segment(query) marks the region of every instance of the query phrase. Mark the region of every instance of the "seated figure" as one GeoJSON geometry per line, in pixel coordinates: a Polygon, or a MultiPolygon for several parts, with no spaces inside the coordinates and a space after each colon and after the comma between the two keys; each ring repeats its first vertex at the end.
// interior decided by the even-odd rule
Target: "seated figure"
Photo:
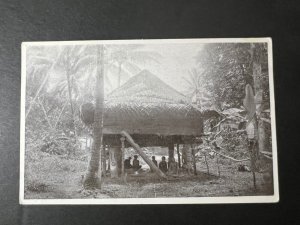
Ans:
{"type": "Polygon", "coordinates": [[[124,160],[124,167],[125,169],[129,169],[132,168],[131,162],[129,161],[131,161],[131,157],[128,157],[128,158],[124,160]]]}
{"type": "Polygon", "coordinates": [[[163,155],[162,160],[159,164],[159,168],[162,172],[166,173],[168,170],[167,163],[165,159],[166,159],[163,155]]]}
{"type": "MultiPolygon", "coordinates": [[[[158,166],[157,162],[154,155],[153,157],[152,155],[152,161],[155,165],[157,167],[158,166]]],[[[155,172],[152,170],[151,168],[151,172],[155,172]]]]}
{"type": "Polygon", "coordinates": [[[140,169],[142,167],[139,163],[139,160],[137,158],[139,157],[136,155],[134,155],[133,164],[132,168],[136,171],[140,169]]]}

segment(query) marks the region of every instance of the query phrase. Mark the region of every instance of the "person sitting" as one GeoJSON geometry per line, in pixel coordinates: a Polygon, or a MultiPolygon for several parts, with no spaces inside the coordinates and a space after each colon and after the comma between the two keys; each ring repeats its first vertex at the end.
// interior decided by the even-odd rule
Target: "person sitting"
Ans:
{"type": "MultiPolygon", "coordinates": [[[[154,155],[153,157],[152,155],[152,161],[155,165],[157,167],[158,166],[157,162],[154,155]]],[[[151,168],[151,172],[155,172],[152,170],[151,168]]]]}
{"type": "Polygon", "coordinates": [[[140,168],[143,166],[139,165],[139,160],[137,158],[139,157],[136,155],[134,155],[133,164],[132,168],[136,171],[140,169],[140,168]]]}
{"type": "Polygon", "coordinates": [[[128,158],[124,160],[124,167],[125,169],[129,169],[132,168],[131,162],[129,161],[131,161],[131,157],[128,157],[128,158]]]}
{"type": "Polygon", "coordinates": [[[166,159],[163,155],[162,160],[159,164],[159,168],[162,172],[166,173],[168,171],[166,159]]]}

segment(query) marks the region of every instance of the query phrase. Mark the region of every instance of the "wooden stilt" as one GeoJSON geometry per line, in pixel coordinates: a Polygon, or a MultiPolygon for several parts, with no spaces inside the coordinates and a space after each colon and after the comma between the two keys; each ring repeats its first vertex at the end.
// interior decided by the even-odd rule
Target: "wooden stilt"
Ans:
{"type": "Polygon", "coordinates": [[[102,173],[105,178],[106,176],[106,150],[105,146],[107,145],[102,145],[102,173]]]}
{"type": "Polygon", "coordinates": [[[122,167],[121,169],[122,173],[121,173],[123,178],[124,178],[125,172],[124,165],[125,151],[125,143],[124,143],[126,138],[125,137],[121,137],[120,140],[121,140],[121,144],[122,158],[122,167]]]}
{"type": "Polygon", "coordinates": [[[197,175],[196,162],[195,154],[195,150],[193,146],[192,147],[192,151],[193,163],[194,175],[197,175]]]}
{"type": "Polygon", "coordinates": [[[108,163],[107,169],[110,173],[110,154],[109,145],[106,146],[106,147],[108,154],[108,160],[107,165],[108,163]]]}
{"type": "Polygon", "coordinates": [[[179,144],[177,144],[177,148],[178,162],[178,167],[181,168],[181,159],[180,155],[179,144]]]}

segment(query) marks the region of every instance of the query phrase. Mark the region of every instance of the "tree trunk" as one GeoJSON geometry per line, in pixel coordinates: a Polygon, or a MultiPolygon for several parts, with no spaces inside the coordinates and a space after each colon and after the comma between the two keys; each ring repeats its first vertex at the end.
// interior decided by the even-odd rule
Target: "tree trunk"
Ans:
{"type": "Polygon", "coordinates": [[[265,128],[264,123],[260,118],[263,107],[263,94],[262,79],[261,56],[262,52],[259,47],[258,45],[252,44],[251,47],[252,60],[253,80],[254,91],[255,95],[256,111],[256,115],[255,120],[256,118],[257,140],[258,144],[257,155],[258,157],[258,153],[265,150],[265,128]]]}
{"type": "Polygon", "coordinates": [[[188,174],[191,175],[191,173],[193,165],[192,151],[191,146],[190,144],[185,144],[183,145],[182,154],[182,160],[183,162],[182,167],[186,169],[187,169],[188,174]]]}
{"type": "Polygon", "coordinates": [[[201,100],[202,96],[201,98],[201,94],[200,90],[196,90],[196,104],[199,109],[203,108],[202,107],[201,100]]]}
{"type": "Polygon", "coordinates": [[[204,156],[205,162],[207,169],[207,173],[210,174],[209,171],[209,167],[206,154],[204,156]]]}
{"type": "Polygon", "coordinates": [[[97,69],[96,84],[97,88],[95,88],[95,99],[96,101],[95,105],[95,109],[93,129],[93,139],[94,137],[93,146],[91,151],[91,155],[87,172],[85,177],[84,184],[84,188],[94,188],[101,184],[101,148],[103,136],[102,130],[103,128],[103,121],[104,99],[104,50],[102,44],[97,50],[97,69]],[[100,176],[96,176],[99,169],[100,168],[99,172],[100,176]]]}
{"type": "Polygon", "coordinates": [[[217,163],[218,175],[220,178],[221,173],[220,170],[219,157],[217,155],[217,163]]]}
{"type": "Polygon", "coordinates": [[[30,104],[25,116],[25,120],[26,120],[32,108],[32,107],[35,103],[35,102],[41,91],[47,82],[48,79],[50,75],[50,71],[52,71],[54,66],[54,62],[51,66],[51,67],[47,73],[42,83],[36,93],[34,97],[30,103],[30,104]]]}
{"type": "Polygon", "coordinates": [[[153,163],[151,159],[148,158],[148,157],[143,151],[138,144],[136,144],[129,134],[127,132],[123,131],[121,133],[122,136],[126,138],[126,139],[130,144],[143,159],[156,174],[162,178],[166,178],[166,175],[153,163]]]}
{"type": "MultiPolygon", "coordinates": [[[[77,137],[75,125],[75,121],[74,110],[72,98],[72,88],[70,78],[69,69],[69,65],[67,65],[66,70],[67,81],[68,91],[69,101],[71,110],[72,118],[72,128],[74,129],[75,143],[77,138],[77,137]]],[[[68,58],[70,57],[68,54],[68,58]]]]}
{"type": "Polygon", "coordinates": [[[119,65],[118,70],[118,87],[122,86],[121,85],[121,77],[122,67],[122,63],[118,63],[118,67],[119,65]]]}

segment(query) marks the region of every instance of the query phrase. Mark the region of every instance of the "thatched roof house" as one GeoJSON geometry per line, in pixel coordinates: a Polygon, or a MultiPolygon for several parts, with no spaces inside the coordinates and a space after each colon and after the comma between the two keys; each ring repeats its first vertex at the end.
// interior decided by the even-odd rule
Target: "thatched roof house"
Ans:
{"type": "Polygon", "coordinates": [[[145,69],[137,75],[131,78],[122,86],[109,94],[105,102],[104,129],[104,134],[118,134],[123,130],[127,131],[130,134],[150,134],[162,136],[183,135],[187,135],[198,136],[202,134],[202,121],[201,112],[188,103],[188,99],[183,95],[165,83],[157,77],[145,69]]]}
{"type": "Polygon", "coordinates": [[[105,100],[105,108],[103,130],[104,138],[104,142],[110,143],[115,142],[120,142],[119,137],[120,132],[124,130],[136,139],[143,140],[138,143],[142,145],[163,145],[171,139],[176,139],[176,143],[183,143],[183,139],[189,139],[193,137],[201,136],[203,132],[203,120],[201,111],[190,104],[186,96],[177,91],[147,70],[144,70],[137,75],[131,78],[124,84],[109,94],[105,100]]]}

